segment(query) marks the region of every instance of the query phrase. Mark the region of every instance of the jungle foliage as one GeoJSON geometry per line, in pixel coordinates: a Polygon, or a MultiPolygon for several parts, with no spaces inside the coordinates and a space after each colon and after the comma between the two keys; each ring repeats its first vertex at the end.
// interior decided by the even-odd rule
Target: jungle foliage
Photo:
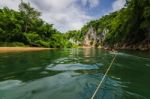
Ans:
{"type": "Polygon", "coordinates": [[[0,9],[0,46],[30,46],[60,48],[68,47],[72,47],[78,45],[82,45],[82,43],[86,34],[91,26],[93,27],[97,34],[97,37],[107,29],[108,30],[106,34],[104,39],[103,44],[112,45],[116,44],[119,45],[127,44],[130,45],[139,43],[150,44],[150,0],[125,0],[127,1],[125,7],[118,11],[109,14],[104,16],[97,20],[93,20],[84,25],[81,30],[76,31],[78,30],[69,31],[65,34],[61,33],[53,27],[53,24],[50,24],[43,21],[40,17],[41,13],[35,9],[31,7],[32,6],[28,3],[22,2],[19,6],[19,11],[15,11],[6,7],[2,9],[0,9]]]}
{"type": "Polygon", "coordinates": [[[106,15],[97,20],[95,20],[88,22],[82,29],[81,31],[84,35],[87,32],[89,27],[92,26],[98,34],[103,32],[104,29],[108,29],[109,30],[105,37],[104,43],[109,45],[118,44],[120,45],[125,44],[129,44],[145,43],[150,44],[150,0],[127,0],[125,7],[118,11],[111,13],[108,15],[106,15]]]}
{"type": "Polygon", "coordinates": [[[58,48],[67,47],[71,47],[70,43],[69,42],[63,34],[56,30],[53,26],[53,24],[50,24],[43,21],[40,17],[41,13],[35,9],[31,7],[31,5],[22,1],[20,5],[19,6],[19,11],[15,11],[6,7],[5,7],[2,9],[0,9],[0,46],[26,46],[45,47],[52,47],[58,48]]]}

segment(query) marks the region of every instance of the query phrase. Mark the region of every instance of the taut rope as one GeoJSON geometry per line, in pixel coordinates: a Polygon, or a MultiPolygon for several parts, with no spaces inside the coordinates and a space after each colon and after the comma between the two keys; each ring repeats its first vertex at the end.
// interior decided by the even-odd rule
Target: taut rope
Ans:
{"type": "Polygon", "coordinates": [[[116,58],[117,54],[116,53],[108,68],[101,80],[99,84],[91,98],[91,99],[95,99],[94,98],[97,92],[101,86],[105,78],[109,71],[111,67],[114,62],[114,61],[116,58]]]}

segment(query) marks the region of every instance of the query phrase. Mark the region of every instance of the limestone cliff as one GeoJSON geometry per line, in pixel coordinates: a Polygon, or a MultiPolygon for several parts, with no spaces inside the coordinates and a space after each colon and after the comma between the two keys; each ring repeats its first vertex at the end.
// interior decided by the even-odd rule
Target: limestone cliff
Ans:
{"type": "Polygon", "coordinates": [[[84,37],[83,46],[92,47],[97,47],[103,45],[103,41],[105,40],[105,36],[108,32],[109,30],[105,28],[101,31],[103,32],[97,32],[91,25],[90,28],[89,28],[87,33],[86,33],[84,37]]]}

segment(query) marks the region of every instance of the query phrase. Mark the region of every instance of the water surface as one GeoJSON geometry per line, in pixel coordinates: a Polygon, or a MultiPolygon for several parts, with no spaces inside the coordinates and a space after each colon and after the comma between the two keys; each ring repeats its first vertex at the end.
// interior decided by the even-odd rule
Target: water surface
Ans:
{"type": "Polygon", "coordinates": [[[4,53],[0,53],[0,99],[90,99],[100,81],[109,65],[115,54],[117,54],[116,60],[114,62],[106,78],[94,99],[150,99],[150,52],[128,51],[119,51],[118,53],[114,53],[99,49],[64,49],[58,50],[59,49],[55,50],[44,51],[32,52],[26,52],[4,53]]]}

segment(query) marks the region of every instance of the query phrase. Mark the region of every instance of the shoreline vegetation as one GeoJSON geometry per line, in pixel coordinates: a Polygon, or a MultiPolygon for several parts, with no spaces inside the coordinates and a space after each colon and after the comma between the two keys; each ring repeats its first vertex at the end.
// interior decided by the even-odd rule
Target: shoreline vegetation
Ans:
{"type": "MultiPolygon", "coordinates": [[[[51,48],[37,47],[0,47],[0,53],[16,52],[20,52],[35,51],[39,51],[46,50],[57,49],[55,48],[51,48]]],[[[150,49],[150,45],[142,47],[144,45],[139,45],[141,46],[130,46],[116,47],[112,47],[112,48],[107,46],[103,46],[97,47],[98,48],[111,51],[114,50],[133,50],[146,51],[150,49]]],[[[90,49],[88,48],[94,48],[96,47],[90,46],[80,46],[76,48],[90,49]]]]}
{"type": "Polygon", "coordinates": [[[143,51],[150,50],[150,44],[141,44],[129,45],[125,45],[125,44],[122,46],[116,46],[114,45],[113,47],[107,46],[103,46],[104,49],[108,49],[109,51],[109,49],[122,50],[136,50],[143,51]]]}
{"type": "Polygon", "coordinates": [[[100,48],[108,50],[139,50],[143,51],[146,50],[150,50],[150,6],[149,8],[150,3],[149,0],[140,1],[136,0],[125,0],[127,1],[125,7],[117,11],[110,13],[107,15],[105,15],[100,18],[96,20],[92,20],[88,22],[79,30],[72,30],[68,31],[65,33],[63,33],[54,28],[52,24],[46,22],[42,19],[40,18],[41,14],[42,13],[38,11],[34,8],[28,3],[21,1],[18,11],[13,10],[6,7],[0,9],[0,46],[4,47],[6,48],[1,48],[0,52],[1,51],[19,51],[40,50],[52,48],[100,48]],[[10,45],[11,46],[16,48],[11,48],[9,49],[10,45]],[[29,45],[29,48],[25,48],[28,47],[29,45]],[[16,47],[18,46],[19,48],[16,47]]]}
{"type": "Polygon", "coordinates": [[[0,47],[0,53],[4,53],[13,52],[21,52],[32,51],[36,51],[49,50],[53,48],[49,48],[35,47],[0,47]]]}

